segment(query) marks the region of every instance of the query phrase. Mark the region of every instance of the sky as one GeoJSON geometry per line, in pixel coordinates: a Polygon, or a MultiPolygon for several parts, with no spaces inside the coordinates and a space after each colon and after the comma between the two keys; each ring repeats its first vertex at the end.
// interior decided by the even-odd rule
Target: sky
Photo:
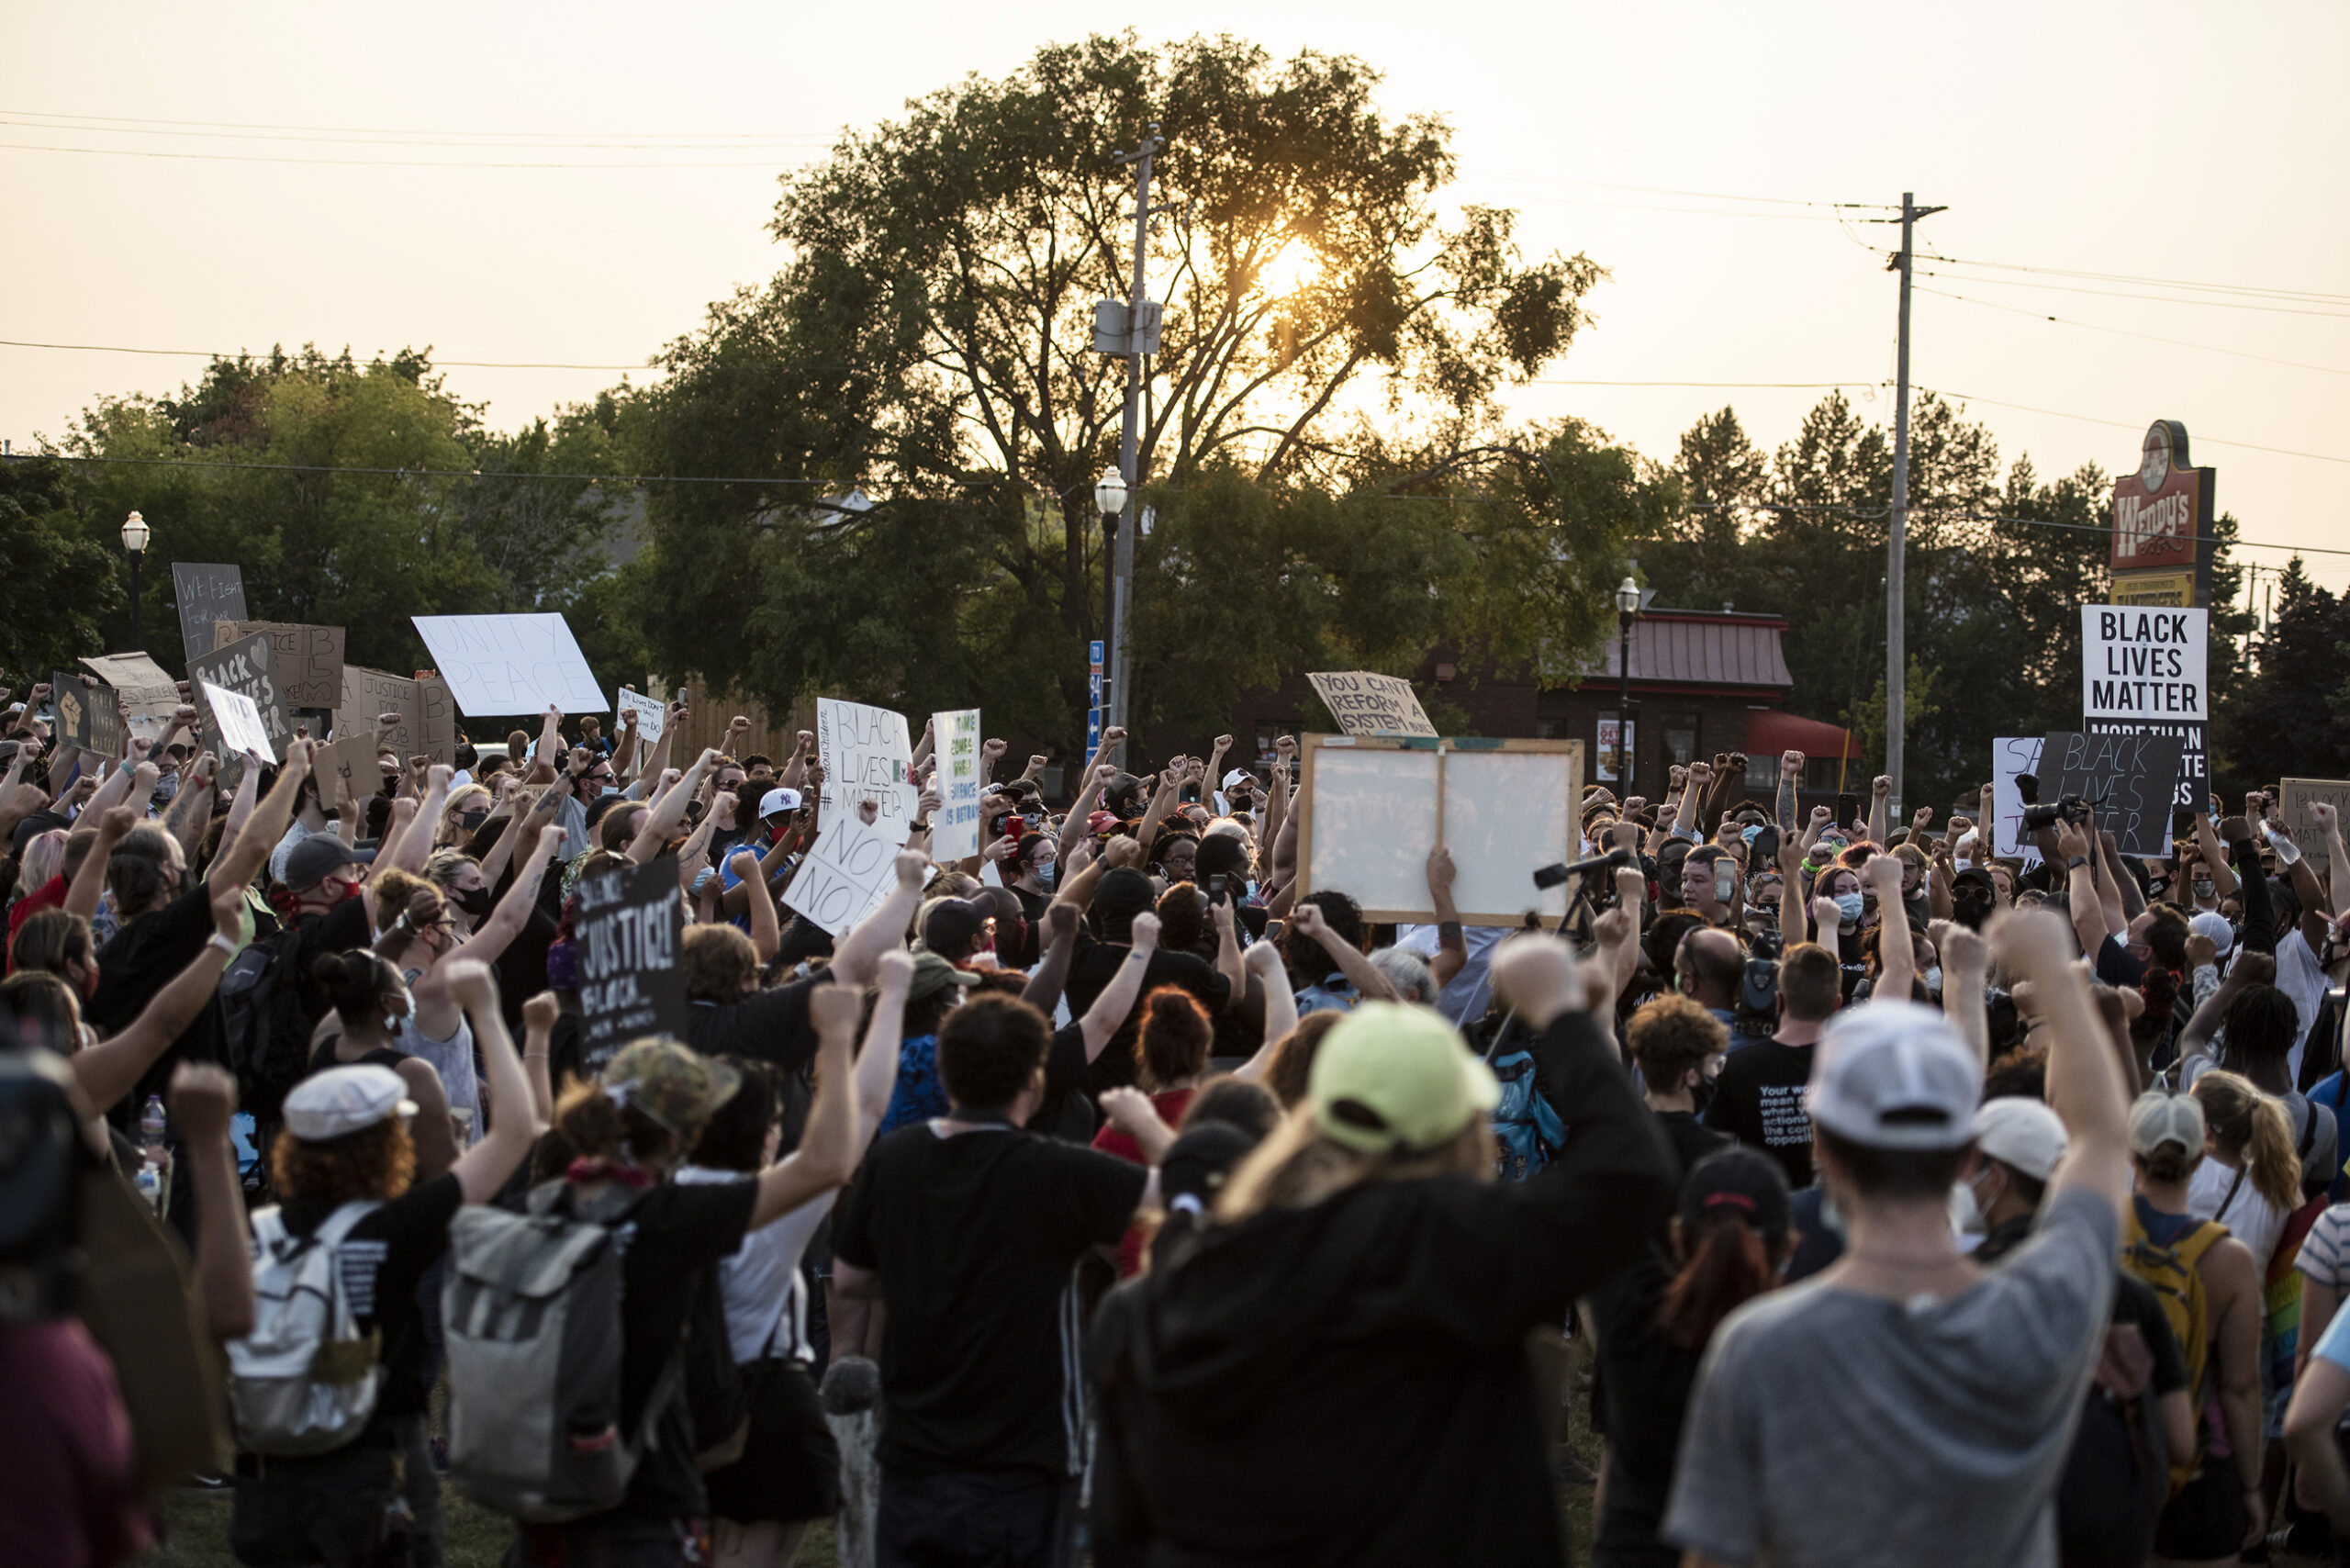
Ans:
{"type": "MultiPolygon", "coordinates": [[[[2338,76],[2350,53],[2350,6],[2309,5],[1645,6],[1455,0],[1448,5],[1194,2],[1173,22],[1134,23],[1146,40],[1228,31],[1283,57],[1304,48],[1356,54],[1384,73],[1381,107],[1448,119],[1461,174],[1449,197],[1517,207],[1528,250],[1583,252],[1609,270],[1571,352],[1513,400],[1527,416],[1579,415],[1662,461],[1697,416],[1730,404],[1757,444],[1775,448],[1832,383],[1845,383],[1866,418],[1891,423],[1897,286],[1883,267],[1902,192],[1949,209],[1919,223],[1912,383],[1954,396],[2046,478],[2088,463],[2130,469],[2152,419],[2182,420],[2258,563],[2277,566],[2299,546],[2321,583],[2350,585],[2350,115],[2338,76]]],[[[708,302],[771,275],[782,259],[767,232],[777,173],[967,73],[1004,74],[1041,45],[1128,25],[1117,12],[1062,4],[797,6],[674,0],[668,5],[164,6],[92,0],[43,7],[15,0],[0,64],[0,175],[12,220],[0,252],[0,341],[256,353],[309,342],[365,355],[431,343],[438,360],[577,364],[581,369],[450,367],[448,383],[502,429],[591,395],[699,322],[708,302]]],[[[22,451],[101,395],[169,391],[201,372],[203,359],[0,346],[0,433],[22,451]]]]}

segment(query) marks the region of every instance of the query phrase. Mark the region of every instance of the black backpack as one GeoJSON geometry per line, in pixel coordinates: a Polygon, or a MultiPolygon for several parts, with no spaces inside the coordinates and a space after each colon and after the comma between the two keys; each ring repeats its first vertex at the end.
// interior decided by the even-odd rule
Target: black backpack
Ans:
{"type": "Polygon", "coordinates": [[[308,1073],[312,1019],[304,1001],[300,971],[301,932],[289,927],[249,944],[229,961],[218,988],[224,1021],[224,1064],[237,1079],[241,1107],[264,1123],[277,1118],[285,1094],[308,1073]]]}

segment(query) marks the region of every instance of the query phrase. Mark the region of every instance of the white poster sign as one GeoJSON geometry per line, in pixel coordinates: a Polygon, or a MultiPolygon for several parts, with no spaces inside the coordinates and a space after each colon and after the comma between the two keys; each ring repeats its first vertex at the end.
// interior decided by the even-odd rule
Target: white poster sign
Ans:
{"type": "Polygon", "coordinates": [[[818,757],[824,775],[821,794],[822,818],[827,823],[841,816],[853,815],[856,802],[870,799],[878,804],[877,829],[901,846],[910,838],[920,791],[911,779],[912,741],[905,717],[888,710],[838,700],[820,699],[817,703],[818,757]]]}
{"type": "Polygon", "coordinates": [[[277,759],[270,741],[269,729],[253,700],[247,695],[206,682],[199,682],[201,692],[219,732],[222,742],[232,753],[252,752],[273,765],[277,759]]]}
{"type": "Polygon", "coordinates": [[[2041,859],[2037,846],[2022,837],[2021,822],[2025,803],[2016,780],[2020,774],[2037,778],[2044,736],[1998,737],[1994,739],[1992,766],[1994,830],[1993,840],[1995,856],[2003,858],[2020,857],[2028,867],[2041,859]]]}
{"type": "Polygon", "coordinates": [[[2208,610],[2085,604],[2081,609],[2083,630],[2083,712],[2085,719],[2111,718],[2183,722],[2209,721],[2208,654],[2208,610]]]}
{"type": "Polygon", "coordinates": [[[552,613],[415,616],[412,621],[433,659],[440,678],[449,685],[460,711],[470,718],[537,715],[552,703],[567,715],[606,712],[600,688],[562,615],[552,613]]]}
{"type": "Polygon", "coordinates": [[[979,855],[979,803],[984,783],[980,763],[980,711],[972,709],[934,712],[933,733],[938,769],[937,781],[943,804],[933,817],[932,857],[941,864],[979,855]]]}
{"type": "Polygon", "coordinates": [[[896,885],[895,859],[900,845],[877,828],[867,826],[852,812],[840,815],[827,814],[823,826],[784,895],[784,902],[839,939],[883,902],[896,885]]]}
{"type": "Polygon", "coordinates": [[[637,715],[637,732],[640,740],[649,745],[659,742],[663,733],[666,716],[666,706],[660,699],[646,696],[624,687],[618,689],[615,717],[632,711],[637,715]]]}

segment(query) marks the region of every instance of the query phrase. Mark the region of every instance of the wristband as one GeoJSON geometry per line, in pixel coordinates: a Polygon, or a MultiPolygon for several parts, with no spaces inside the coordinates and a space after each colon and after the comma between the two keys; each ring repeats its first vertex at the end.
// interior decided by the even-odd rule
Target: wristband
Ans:
{"type": "Polygon", "coordinates": [[[2088,857],[2085,856],[2076,856],[2069,858],[2066,863],[2068,870],[2087,867],[2089,863],[2088,857]]]}
{"type": "Polygon", "coordinates": [[[1448,944],[1465,942],[1461,923],[1458,920],[1439,921],[1438,925],[1440,941],[1448,944]]]}
{"type": "Polygon", "coordinates": [[[207,943],[207,947],[216,947],[233,958],[239,949],[239,943],[222,934],[215,932],[207,943]]]}

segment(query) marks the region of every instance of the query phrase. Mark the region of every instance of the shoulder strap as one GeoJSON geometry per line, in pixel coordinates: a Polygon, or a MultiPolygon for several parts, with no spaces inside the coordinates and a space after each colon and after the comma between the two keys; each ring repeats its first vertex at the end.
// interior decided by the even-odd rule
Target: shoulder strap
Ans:
{"type": "Polygon", "coordinates": [[[2172,1247],[2190,1273],[2195,1270],[2203,1255],[2213,1246],[2231,1234],[2225,1226],[2210,1221],[2203,1221],[2192,1231],[2178,1238],[2172,1247]]]}
{"type": "Polygon", "coordinates": [[[379,1200],[354,1200],[340,1206],[319,1227],[313,1237],[314,1242],[332,1248],[340,1246],[358,1223],[381,1205],[379,1200]]]}
{"type": "Polygon", "coordinates": [[[271,1252],[285,1239],[287,1234],[284,1225],[281,1208],[275,1204],[252,1212],[248,1221],[255,1241],[266,1253],[271,1252]]]}
{"type": "Polygon", "coordinates": [[[2297,1153],[2305,1162],[2311,1153],[2314,1144],[2317,1126],[2316,1109],[2314,1103],[2304,1099],[2301,1103],[2306,1120],[2297,1144],[2297,1153]]]}
{"type": "Polygon", "coordinates": [[[2221,1203],[2215,1211],[2214,1220],[2227,1214],[2244,1181],[2248,1167],[2239,1167],[2221,1203]]]}

